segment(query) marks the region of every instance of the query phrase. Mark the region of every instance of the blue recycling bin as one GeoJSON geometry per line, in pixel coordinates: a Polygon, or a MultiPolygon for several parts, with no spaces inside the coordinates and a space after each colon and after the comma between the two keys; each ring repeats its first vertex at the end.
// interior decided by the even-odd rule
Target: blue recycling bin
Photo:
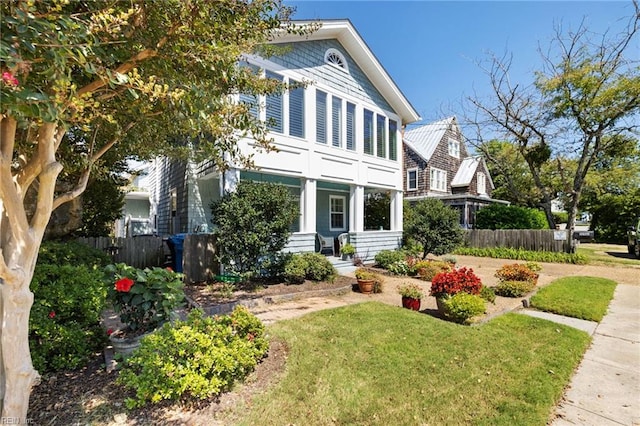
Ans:
{"type": "Polygon", "coordinates": [[[174,271],[182,273],[184,268],[182,267],[184,239],[187,234],[183,233],[184,234],[178,234],[170,236],[168,239],[173,245],[175,253],[175,256],[173,256],[173,267],[174,271]]]}

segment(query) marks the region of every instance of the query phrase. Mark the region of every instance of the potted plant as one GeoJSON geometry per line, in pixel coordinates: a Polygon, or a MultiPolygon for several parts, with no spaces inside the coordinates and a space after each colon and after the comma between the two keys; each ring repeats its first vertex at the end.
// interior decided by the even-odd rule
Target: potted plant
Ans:
{"type": "Polygon", "coordinates": [[[432,283],[430,291],[430,295],[435,297],[438,309],[442,313],[445,311],[444,300],[460,292],[478,295],[482,287],[481,279],[476,276],[471,268],[465,267],[448,272],[443,272],[439,273],[432,279],[432,283]]]}
{"type": "Polygon", "coordinates": [[[105,268],[106,280],[109,286],[107,290],[107,299],[112,305],[115,311],[119,316],[124,327],[111,333],[109,337],[116,352],[126,355],[132,352],[139,344],[141,338],[159,327],[164,323],[173,319],[176,314],[175,310],[183,306],[185,297],[183,289],[182,274],[175,272],[169,268],[150,268],[140,269],[121,263],[109,265],[105,268]]]}
{"type": "Polygon", "coordinates": [[[347,243],[342,246],[341,250],[342,260],[347,260],[347,258],[352,257],[355,253],[355,247],[349,243],[347,243]]]}
{"type": "Polygon", "coordinates": [[[360,292],[364,294],[369,294],[373,292],[374,282],[375,282],[376,274],[364,268],[358,268],[355,272],[355,274],[360,292]]]}
{"type": "Polygon", "coordinates": [[[402,306],[405,308],[417,311],[420,309],[421,300],[424,295],[422,288],[416,284],[406,283],[398,287],[398,292],[402,297],[402,306]]]}

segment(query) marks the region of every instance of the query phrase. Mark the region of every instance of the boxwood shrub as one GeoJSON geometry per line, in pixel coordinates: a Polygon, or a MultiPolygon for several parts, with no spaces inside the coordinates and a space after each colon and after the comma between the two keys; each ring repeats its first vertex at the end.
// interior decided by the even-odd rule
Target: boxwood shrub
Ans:
{"type": "Polygon", "coordinates": [[[135,391],[135,398],[127,398],[126,405],[130,408],[142,406],[150,402],[156,403],[162,400],[174,400],[184,396],[199,399],[207,399],[231,388],[234,382],[247,376],[255,367],[260,359],[264,357],[268,349],[268,342],[265,337],[263,324],[244,307],[238,305],[231,315],[207,317],[199,310],[192,310],[186,320],[166,324],[158,331],[142,339],[141,346],[126,360],[116,382],[135,391]]]}
{"type": "Polygon", "coordinates": [[[480,296],[462,292],[460,292],[444,300],[444,316],[452,321],[463,324],[468,322],[473,317],[481,314],[485,312],[485,302],[480,296]]]}
{"type": "Polygon", "coordinates": [[[284,277],[286,282],[293,284],[300,284],[306,279],[314,281],[329,281],[333,280],[336,274],[336,270],[326,257],[317,253],[305,253],[301,254],[295,254],[289,258],[284,268],[284,277]]]}

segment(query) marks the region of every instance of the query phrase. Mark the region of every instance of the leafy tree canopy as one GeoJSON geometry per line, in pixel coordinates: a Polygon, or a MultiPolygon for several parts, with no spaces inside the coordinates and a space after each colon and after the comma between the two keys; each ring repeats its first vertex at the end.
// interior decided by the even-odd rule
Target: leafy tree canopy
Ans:
{"type": "Polygon", "coordinates": [[[436,255],[441,255],[449,252],[462,243],[463,231],[459,224],[459,216],[457,211],[445,205],[442,201],[435,198],[428,198],[417,201],[415,204],[405,204],[405,208],[408,210],[404,216],[404,232],[407,239],[411,239],[422,245],[422,257],[425,258],[430,253],[436,255]]]}

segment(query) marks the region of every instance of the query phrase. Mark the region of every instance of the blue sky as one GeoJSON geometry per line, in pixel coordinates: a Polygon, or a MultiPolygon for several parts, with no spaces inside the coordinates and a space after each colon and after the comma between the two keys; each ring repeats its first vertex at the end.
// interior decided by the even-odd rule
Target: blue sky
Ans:
{"type": "MultiPolygon", "coordinates": [[[[487,93],[487,78],[474,62],[487,57],[486,52],[491,51],[501,55],[508,51],[513,53],[512,77],[514,81],[530,84],[533,80],[533,71],[540,68],[542,63],[537,49],[539,45],[545,47],[554,34],[554,24],[562,24],[563,28],[576,29],[582,20],[593,31],[601,33],[609,29],[617,33],[634,10],[630,1],[570,1],[566,2],[544,1],[531,2],[513,1],[332,1],[285,1],[286,5],[297,7],[294,19],[331,19],[348,18],[388,72],[422,117],[424,122],[434,121],[449,113],[455,113],[462,97],[474,93],[487,93]]],[[[640,56],[640,43],[636,37],[635,56],[640,56]]]]}

